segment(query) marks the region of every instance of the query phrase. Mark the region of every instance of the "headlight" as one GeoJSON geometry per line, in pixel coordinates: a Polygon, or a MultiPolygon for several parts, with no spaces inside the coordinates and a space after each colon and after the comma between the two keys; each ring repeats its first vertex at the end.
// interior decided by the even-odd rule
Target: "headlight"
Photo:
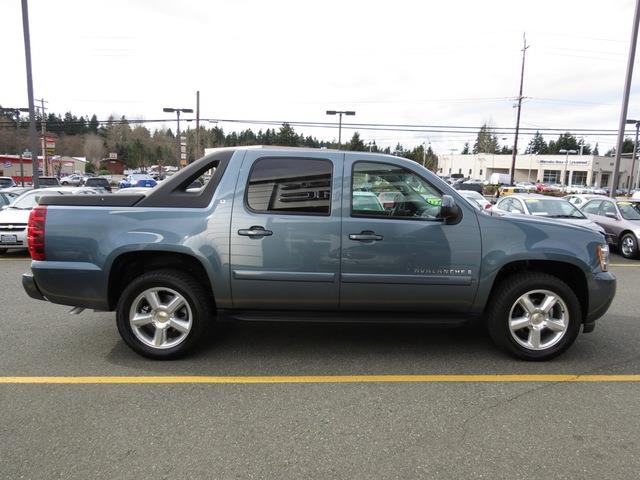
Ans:
{"type": "Polygon", "coordinates": [[[609,246],[606,244],[601,244],[596,247],[601,270],[604,272],[608,272],[609,262],[609,246]]]}

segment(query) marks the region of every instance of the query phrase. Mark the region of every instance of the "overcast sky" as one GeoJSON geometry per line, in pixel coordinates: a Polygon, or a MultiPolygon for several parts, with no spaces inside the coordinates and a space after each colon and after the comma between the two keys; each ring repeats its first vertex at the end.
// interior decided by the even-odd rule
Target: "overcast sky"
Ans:
{"type": "MultiPolygon", "coordinates": [[[[514,99],[518,94],[523,32],[531,46],[527,51],[521,127],[541,128],[578,128],[617,129],[631,30],[634,2],[629,0],[443,1],[291,1],[239,0],[228,1],[108,0],[29,0],[35,97],[44,97],[53,113],[93,114],[104,120],[111,114],[150,119],[167,118],[167,126],[175,129],[175,117],[161,111],[166,106],[195,108],[196,90],[201,91],[201,118],[331,122],[326,109],[352,109],[358,113],[345,122],[477,126],[488,120],[498,127],[515,127],[514,99]]],[[[2,0],[3,46],[0,52],[2,70],[0,105],[12,107],[27,105],[27,96],[20,0],[2,0]]],[[[395,145],[399,140],[406,148],[429,140],[437,153],[446,153],[474,140],[475,132],[467,134],[359,130],[364,141],[374,140],[380,145],[395,145]]],[[[295,127],[297,131],[329,140],[337,137],[337,129],[295,127]]],[[[640,116],[638,80],[633,82],[629,117],[640,116]]],[[[615,144],[615,137],[586,137],[587,143],[599,142],[601,154],[615,144]]],[[[247,125],[222,122],[225,131],[238,130],[247,125]]],[[[343,139],[348,139],[354,131],[343,129],[343,139]]],[[[512,144],[512,135],[500,143],[512,144]]],[[[526,145],[528,138],[522,137],[519,145],[526,145]]]]}

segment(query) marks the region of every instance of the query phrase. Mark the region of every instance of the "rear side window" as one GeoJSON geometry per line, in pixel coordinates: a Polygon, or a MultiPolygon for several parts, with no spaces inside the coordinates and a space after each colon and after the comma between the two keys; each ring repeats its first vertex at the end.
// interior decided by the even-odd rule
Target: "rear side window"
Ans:
{"type": "Polygon", "coordinates": [[[601,200],[595,200],[587,203],[582,209],[583,212],[591,214],[598,214],[598,210],[602,202],[601,200]]]}
{"type": "Polygon", "coordinates": [[[326,215],[330,214],[332,175],[332,164],[329,160],[304,158],[282,157],[275,158],[262,158],[255,161],[251,170],[246,191],[246,204],[253,212],[264,213],[326,215]]]}

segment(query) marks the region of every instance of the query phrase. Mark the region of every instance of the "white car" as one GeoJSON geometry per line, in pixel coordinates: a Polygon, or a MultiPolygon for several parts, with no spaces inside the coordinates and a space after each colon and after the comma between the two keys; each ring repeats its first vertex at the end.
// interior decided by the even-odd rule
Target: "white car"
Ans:
{"type": "Polygon", "coordinates": [[[492,205],[483,195],[475,191],[469,190],[458,190],[457,192],[471,203],[478,206],[483,209],[491,209],[492,205]]]}
{"type": "Polygon", "coordinates": [[[81,175],[74,174],[72,175],[66,176],[61,178],[59,183],[63,186],[80,186],[84,183],[86,178],[85,177],[81,175]]]}
{"type": "Polygon", "coordinates": [[[70,189],[54,188],[45,188],[43,189],[31,190],[24,193],[15,199],[10,205],[3,207],[0,211],[0,255],[5,253],[10,249],[23,249],[27,248],[27,227],[30,211],[37,204],[40,197],[46,195],[63,195],[72,193],[70,189]]]}
{"type": "Polygon", "coordinates": [[[562,198],[553,197],[535,194],[530,194],[522,195],[516,194],[501,198],[492,208],[491,211],[501,215],[510,214],[535,216],[557,220],[561,222],[585,227],[603,234],[609,242],[610,238],[605,234],[605,229],[588,218],[571,203],[562,198]]]}

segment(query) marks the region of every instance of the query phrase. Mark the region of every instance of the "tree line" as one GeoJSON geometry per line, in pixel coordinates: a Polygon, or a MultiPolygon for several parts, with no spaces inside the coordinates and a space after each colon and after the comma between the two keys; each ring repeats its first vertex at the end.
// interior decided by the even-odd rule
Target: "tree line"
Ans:
{"type": "MultiPolygon", "coordinates": [[[[119,118],[112,116],[105,122],[98,121],[97,116],[78,116],[69,111],[63,115],[50,113],[45,118],[46,132],[56,138],[55,154],[67,156],[85,156],[96,170],[100,161],[110,153],[116,153],[128,168],[143,168],[153,165],[177,165],[177,140],[171,128],[161,128],[153,131],[139,123],[131,124],[124,115],[119,118]]],[[[334,141],[319,140],[315,137],[297,133],[291,125],[284,123],[277,129],[269,128],[255,132],[250,129],[228,132],[217,126],[210,127],[200,126],[197,136],[195,129],[190,128],[180,133],[186,137],[188,162],[195,160],[197,154],[202,154],[205,148],[258,145],[270,145],[337,149],[378,152],[402,156],[413,160],[435,171],[437,164],[437,157],[430,146],[426,147],[422,145],[406,150],[399,142],[394,149],[389,147],[381,148],[374,142],[364,143],[358,132],[354,132],[350,140],[341,145],[334,141]]],[[[9,115],[0,115],[0,152],[16,154],[29,148],[28,129],[28,118],[22,117],[16,118],[9,115]]],[[[42,118],[39,114],[36,120],[38,133],[40,131],[42,118]]]]}

